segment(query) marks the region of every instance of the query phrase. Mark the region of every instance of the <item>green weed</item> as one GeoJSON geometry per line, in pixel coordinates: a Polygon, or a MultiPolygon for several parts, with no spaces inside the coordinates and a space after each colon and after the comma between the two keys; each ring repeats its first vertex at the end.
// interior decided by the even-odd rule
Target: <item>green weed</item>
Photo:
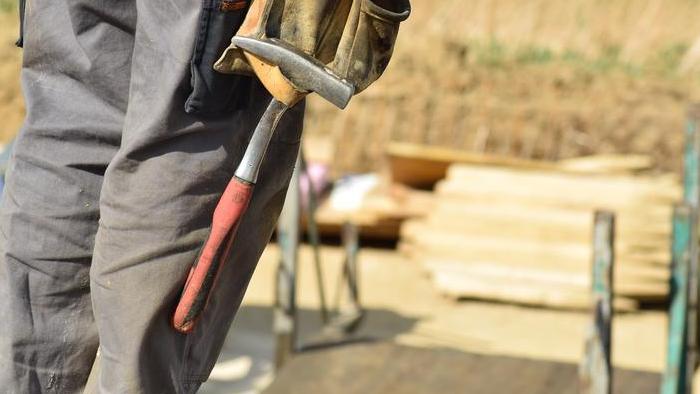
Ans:
{"type": "Polygon", "coordinates": [[[533,46],[526,46],[518,49],[515,53],[515,62],[522,64],[542,64],[551,62],[555,59],[555,55],[549,48],[533,46]]]}
{"type": "Polygon", "coordinates": [[[478,44],[474,45],[475,60],[477,64],[492,67],[501,67],[508,63],[508,55],[506,47],[501,43],[496,40],[491,40],[485,44],[478,44]]]}
{"type": "Polygon", "coordinates": [[[688,43],[674,43],[662,48],[647,59],[646,63],[651,72],[653,72],[665,75],[672,75],[676,73],[685,54],[689,48],[688,43]]]}
{"type": "Polygon", "coordinates": [[[16,11],[18,7],[18,0],[0,0],[0,12],[7,13],[16,11]]]}

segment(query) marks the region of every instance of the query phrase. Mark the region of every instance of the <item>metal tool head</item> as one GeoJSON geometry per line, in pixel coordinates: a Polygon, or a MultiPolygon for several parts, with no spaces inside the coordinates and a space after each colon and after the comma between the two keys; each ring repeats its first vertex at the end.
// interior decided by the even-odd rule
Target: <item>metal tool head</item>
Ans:
{"type": "Polygon", "coordinates": [[[328,101],[342,109],[346,107],[355,92],[354,86],[334,74],[321,62],[295,47],[281,40],[267,38],[263,39],[235,36],[232,40],[233,45],[258,57],[273,65],[279,67],[283,74],[295,87],[304,91],[315,92],[328,101]]]}

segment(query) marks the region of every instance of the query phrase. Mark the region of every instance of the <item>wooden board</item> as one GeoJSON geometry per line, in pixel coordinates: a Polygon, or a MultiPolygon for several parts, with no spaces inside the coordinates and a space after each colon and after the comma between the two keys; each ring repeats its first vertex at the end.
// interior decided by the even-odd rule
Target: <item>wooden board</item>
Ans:
{"type": "Polygon", "coordinates": [[[487,155],[442,147],[430,146],[399,142],[393,142],[388,145],[386,152],[388,157],[392,181],[398,183],[417,188],[430,188],[438,181],[444,178],[450,165],[456,163],[468,163],[498,166],[515,166],[523,168],[530,168],[556,170],[556,164],[539,161],[523,160],[508,156],[487,155]]]}
{"type": "MultiPolygon", "coordinates": [[[[592,302],[590,291],[575,289],[569,286],[544,286],[540,284],[523,282],[511,280],[494,280],[481,277],[457,276],[450,272],[433,272],[434,285],[439,292],[449,297],[457,299],[475,299],[493,301],[511,304],[544,307],[557,309],[588,310],[592,302]]],[[[616,297],[614,303],[615,310],[628,311],[635,310],[638,306],[636,301],[628,298],[616,297]]]]}
{"type": "Polygon", "coordinates": [[[561,160],[557,162],[559,168],[566,171],[594,174],[626,174],[643,172],[652,169],[654,164],[652,157],[645,155],[621,154],[602,154],[561,160]]]}
{"type": "Polygon", "coordinates": [[[498,167],[509,167],[573,173],[623,174],[642,171],[650,169],[652,165],[652,160],[649,156],[641,155],[600,155],[569,159],[558,162],[549,162],[521,159],[510,156],[503,156],[471,152],[448,148],[401,142],[391,142],[386,149],[392,181],[416,188],[430,188],[438,181],[445,178],[450,165],[457,163],[477,164],[498,167]]]}
{"type": "MultiPolygon", "coordinates": [[[[433,206],[427,219],[435,218],[444,220],[439,224],[466,225],[468,221],[478,225],[489,225],[493,223],[498,226],[502,224],[510,226],[517,225],[533,229],[543,227],[549,228],[556,232],[563,231],[590,234],[592,222],[591,215],[593,210],[589,207],[585,208],[568,207],[547,205],[540,202],[533,202],[495,197],[459,197],[455,198],[440,196],[436,196],[433,206]]],[[[671,213],[671,206],[658,204],[641,207],[631,207],[616,210],[617,223],[615,228],[620,236],[654,235],[668,240],[671,229],[670,221],[671,213]]]]}
{"type": "MultiPolygon", "coordinates": [[[[487,264],[471,265],[448,263],[437,260],[426,260],[424,264],[433,277],[437,290],[456,298],[471,298],[494,299],[501,301],[510,300],[514,302],[531,304],[540,302],[548,306],[564,306],[557,304],[568,302],[570,307],[579,307],[588,308],[590,304],[577,304],[578,301],[590,301],[590,275],[552,270],[510,267],[487,264]]],[[[614,279],[615,295],[648,301],[662,301],[669,294],[668,281],[628,276],[619,276],[614,279]]]]}
{"type": "Polygon", "coordinates": [[[541,204],[564,207],[577,207],[593,209],[621,209],[642,208],[653,203],[669,205],[681,198],[681,188],[675,177],[638,177],[603,175],[597,176],[531,171],[518,169],[455,165],[450,168],[447,179],[439,183],[436,188],[437,193],[442,196],[448,195],[472,198],[476,195],[507,200],[531,201],[541,204]]]}
{"type": "MultiPolygon", "coordinates": [[[[410,223],[402,228],[402,239],[420,249],[428,253],[441,255],[448,252],[453,255],[480,261],[497,261],[502,262],[513,261],[515,265],[520,261],[538,261],[553,265],[563,265],[572,264],[580,266],[584,266],[588,264],[591,254],[589,245],[581,243],[548,243],[529,239],[474,235],[468,236],[443,230],[433,229],[428,230],[415,229],[421,225],[410,223]]],[[[641,251],[642,250],[621,250],[617,257],[621,264],[643,264],[663,266],[668,264],[668,251],[662,250],[641,251]]]]}
{"type": "MultiPolygon", "coordinates": [[[[591,268],[589,263],[585,266],[566,265],[554,266],[542,264],[536,261],[525,262],[520,265],[515,265],[509,262],[501,263],[487,261],[463,260],[445,258],[418,253],[413,254],[413,258],[421,263],[428,271],[441,270],[451,270],[462,275],[489,276],[497,276],[522,280],[539,280],[590,288],[591,280],[591,268]]],[[[614,270],[616,283],[623,284],[650,283],[661,284],[666,291],[670,276],[669,270],[665,267],[650,267],[631,265],[616,265],[614,270]]]]}

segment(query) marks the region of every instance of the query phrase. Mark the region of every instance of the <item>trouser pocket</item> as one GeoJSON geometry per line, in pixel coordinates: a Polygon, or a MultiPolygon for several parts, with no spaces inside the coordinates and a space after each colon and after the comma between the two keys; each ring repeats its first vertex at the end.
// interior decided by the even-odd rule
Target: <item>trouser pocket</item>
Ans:
{"type": "Polygon", "coordinates": [[[234,108],[238,97],[244,96],[241,91],[244,87],[243,81],[247,78],[242,76],[220,74],[213,69],[213,65],[220,55],[229,44],[231,39],[242,23],[248,8],[249,1],[243,0],[203,0],[202,9],[194,50],[191,62],[191,92],[185,104],[185,112],[193,114],[218,114],[234,108]]]}
{"type": "Polygon", "coordinates": [[[25,10],[26,0],[19,0],[19,21],[20,19],[19,28],[19,36],[15,44],[18,48],[23,46],[24,32],[24,28],[25,10]]]}

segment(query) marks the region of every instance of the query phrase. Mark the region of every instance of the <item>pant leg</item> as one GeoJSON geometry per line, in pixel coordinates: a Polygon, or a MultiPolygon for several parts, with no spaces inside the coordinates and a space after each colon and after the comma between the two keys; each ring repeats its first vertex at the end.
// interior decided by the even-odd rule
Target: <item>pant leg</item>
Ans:
{"type": "Polygon", "coordinates": [[[27,117],[15,144],[0,210],[0,368],[0,392],[20,394],[80,392],[90,370],[98,342],[89,293],[89,269],[99,214],[99,196],[104,171],[119,147],[124,114],[126,109],[135,18],[135,4],[131,1],[30,0],[27,5],[22,78],[27,111],[27,117]]]}
{"type": "Polygon", "coordinates": [[[200,13],[201,2],[181,0],[137,0],[138,12],[130,95],[121,147],[106,172],[100,203],[101,216],[91,271],[93,306],[100,337],[101,363],[97,392],[106,393],[193,393],[208,376],[257,262],[270,236],[279,213],[298,150],[303,106],[291,110],[282,121],[261,172],[261,177],[233,248],[233,255],[221,274],[211,301],[194,333],[183,336],[170,327],[170,319],[188,271],[206,237],[215,205],[232,175],[253,129],[270,99],[263,87],[249,78],[236,92],[243,104],[225,116],[207,117],[189,115],[182,110],[189,90],[190,61],[200,13]]]}

